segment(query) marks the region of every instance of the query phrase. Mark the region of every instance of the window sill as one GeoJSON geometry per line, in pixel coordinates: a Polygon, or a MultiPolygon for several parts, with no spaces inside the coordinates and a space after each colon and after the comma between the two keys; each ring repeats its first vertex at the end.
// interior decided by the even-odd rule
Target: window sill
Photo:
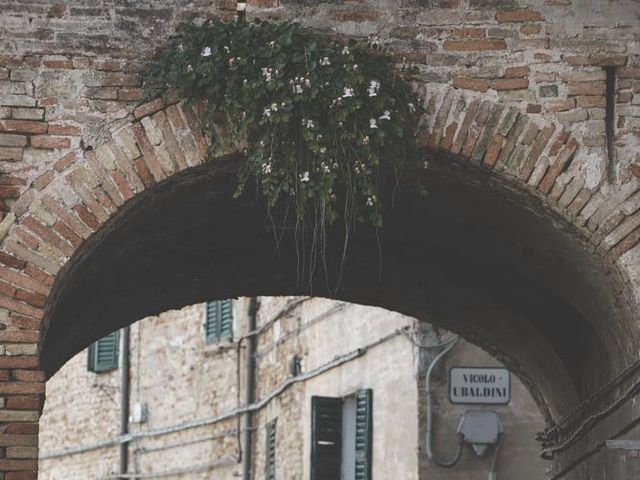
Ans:
{"type": "Polygon", "coordinates": [[[202,350],[201,350],[204,355],[209,356],[213,356],[236,349],[236,343],[232,341],[226,341],[222,343],[218,343],[206,344],[202,350]]]}

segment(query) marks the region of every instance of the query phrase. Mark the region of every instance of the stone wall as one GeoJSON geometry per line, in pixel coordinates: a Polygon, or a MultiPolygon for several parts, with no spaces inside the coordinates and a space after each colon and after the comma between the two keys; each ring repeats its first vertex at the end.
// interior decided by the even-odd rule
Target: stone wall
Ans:
{"type": "MultiPolygon", "coordinates": [[[[267,403],[254,417],[254,479],[264,478],[265,425],[277,418],[276,464],[278,480],[309,478],[311,399],[312,395],[344,397],[362,388],[373,388],[374,407],[373,478],[378,480],[431,478],[464,479],[486,478],[488,458],[477,459],[467,446],[460,465],[451,470],[432,466],[424,456],[424,369],[417,370],[418,352],[398,329],[413,325],[413,319],[381,309],[321,299],[261,297],[256,327],[264,328],[257,343],[256,400],[266,399],[290,377],[289,364],[294,355],[300,356],[303,374],[323,368],[330,362],[373,344],[366,352],[304,382],[295,383],[267,403]],[[292,300],[299,303],[284,315],[282,311],[292,300]]],[[[235,342],[205,345],[203,334],[204,306],[200,304],[142,320],[131,327],[131,409],[137,403],[146,405],[149,421],[131,425],[131,432],[146,432],[219,416],[238,406],[238,380],[243,383],[244,357],[237,377],[235,342]]],[[[60,454],[62,450],[90,445],[117,437],[119,428],[120,370],[98,374],[87,371],[85,351],[66,364],[48,383],[48,398],[41,424],[40,478],[51,480],[79,480],[112,478],[118,467],[118,447],[113,445],[73,454],[60,454]]],[[[208,478],[233,479],[240,473],[235,418],[223,421],[134,440],[130,446],[130,471],[146,474],[174,473],[169,478],[208,478]]],[[[540,459],[533,434],[544,426],[541,416],[523,385],[514,378],[511,405],[497,408],[506,428],[498,469],[499,478],[543,479],[546,466],[540,459]]],[[[439,452],[448,449],[463,407],[451,405],[447,399],[446,368],[450,365],[497,365],[493,359],[476,347],[463,342],[434,378],[437,429],[435,443],[439,452]]],[[[248,300],[243,298],[235,301],[234,340],[246,333],[248,300]]]]}

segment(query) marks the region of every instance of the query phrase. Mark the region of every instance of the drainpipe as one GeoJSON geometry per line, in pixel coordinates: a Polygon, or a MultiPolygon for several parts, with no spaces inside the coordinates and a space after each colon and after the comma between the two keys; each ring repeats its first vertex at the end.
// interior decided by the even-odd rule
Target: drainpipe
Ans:
{"type": "MultiPolygon", "coordinates": [[[[247,338],[246,351],[245,376],[245,406],[252,405],[255,400],[255,366],[256,335],[251,335],[247,338]]],[[[251,480],[252,472],[252,441],[253,413],[249,410],[245,416],[245,426],[243,434],[242,477],[243,480],[251,480]]],[[[248,332],[252,332],[256,330],[256,319],[259,306],[257,297],[251,297],[249,302],[248,317],[248,332]]]]}
{"type": "MultiPolygon", "coordinates": [[[[122,359],[121,370],[121,381],[120,426],[120,435],[123,436],[129,434],[129,414],[130,392],[130,327],[128,326],[121,330],[121,355],[122,359]]],[[[128,449],[128,442],[121,442],[119,448],[119,473],[123,476],[120,478],[127,478],[129,454],[128,449]]]]}

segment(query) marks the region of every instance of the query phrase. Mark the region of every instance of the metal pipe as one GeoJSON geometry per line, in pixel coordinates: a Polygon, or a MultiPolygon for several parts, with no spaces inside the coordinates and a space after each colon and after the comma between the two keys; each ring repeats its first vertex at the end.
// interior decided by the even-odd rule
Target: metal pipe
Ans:
{"type": "Polygon", "coordinates": [[[458,342],[458,336],[445,344],[448,345],[437,355],[431,363],[427,371],[426,378],[427,415],[426,452],[429,459],[436,465],[442,467],[451,467],[455,465],[460,458],[462,451],[463,441],[460,435],[457,448],[453,456],[450,460],[442,460],[435,457],[432,446],[433,438],[433,415],[432,394],[430,385],[432,372],[439,360],[447,354],[458,342]]]}
{"type": "Polygon", "coordinates": [[[500,450],[500,445],[499,441],[500,439],[499,437],[498,442],[495,446],[494,451],[494,455],[491,466],[491,470],[488,476],[488,480],[497,480],[497,463],[500,450]]]}
{"type": "MultiPolygon", "coordinates": [[[[245,362],[245,405],[252,405],[255,400],[255,386],[256,360],[255,356],[256,346],[256,336],[252,335],[246,339],[245,362]]],[[[252,439],[253,417],[253,411],[248,410],[245,415],[245,421],[243,437],[242,472],[242,476],[243,480],[251,480],[252,460],[252,439]]],[[[256,328],[257,313],[259,306],[257,297],[251,297],[249,302],[248,317],[248,331],[253,332],[256,328]]]]}
{"type": "MultiPolygon", "coordinates": [[[[130,392],[130,327],[128,326],[121,330],[121,391],[120,414],[120,436],[126,436],[129,432],[129,414],[130,392]]],[[[120,478],[127,478],[129,457],[128,442],[121,442],[119,446],[119,468],[120,478]]]]}

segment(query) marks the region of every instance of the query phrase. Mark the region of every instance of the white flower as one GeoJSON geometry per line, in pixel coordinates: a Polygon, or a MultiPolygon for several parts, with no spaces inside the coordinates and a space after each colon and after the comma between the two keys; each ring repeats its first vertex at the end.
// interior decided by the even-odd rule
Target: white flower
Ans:
{"type": "Polygon", "coordinates": [[[272,47],[275,46],[275,41],[270,41],[268,45],[272,47]]]}
{"type": "Polygon", "coordinates": [[[391,119],[390,115],[390,111],[386,110],[385,110],[382,116],[379,117],[379,120],[389,120],[391,119]]]}
{"type": "Polygon", "coordinates": [[[229,66],[232,66],[234,64],[235,60],[235,58],[231,57],[233,58],[229,58],[228,62],[229,66]]]}
{"type": "Polygon", "coordinates": [[[265,68],[267,67],[263,68],[262,69],[262,74],[267,82],[271,81],[272,73],[272,69],[270,68],[265,68]]]}
{"type": "Polygon", "coordinates": [[[319,61],[319,64],[322,66],[326,66],[331,65],[331,63],[328,57],[325,57],[319,61]]]}
{"type": "Polygon", "coordinates": [[[229,53],[230,50],[228,46],[225,45],[223,48],[223,50],[227,53],[229,53]]]}
{"type": "Polygon", "coordinates": [[[259,144],[260,147],[264,147],[265,143],[264,145],[264,141],[261,140],[259,143],[259,144]]]}
{"type": "Polygon", "coordinates": [[[427,170],[429,166],[429,162],[428,161],[424,161],[423,166],[424,169],[427,170]]]}
{"type": "Polygon", "coordinates": [[[369,37],[369,42],[372,47],[374,47],[378,46],[380,42],[378,37],[374,35],[373,35],[369,37]]]}
{"type": "Polygon", "coordinates": [[[377,129],[377,123],[375,119],[371,118],[370,121],[370,128],[373,129],[377,129]]]}
{"type": "Polygon", "coordinates": [[[411,112],[415,112],[416,110],[416,108],[414,104],[413,103],[409,103],[408,106],[409,111],[411,112]]]}
{"type": "Polygon", "coordinates": [[[278,111],[278,107],[277,103],[272,103],[270,109],[271,107],[271,110],[275,112],[278,111]]]}
{"type": "Polygon", "coordinates": [[[267,174],[271,173],[272,169],[271,163],[266,163],[262,165],[262,172],[263,174],[267,174]]]}
{"type": "Polygon", "coordinates": [[[310,79],[306,78],[305,77],[304,83],[306,87],[310,87],[310,79]]]}
{"type": "Polygon", "coordinates": [[[187,71],[191,73],[192,71],[193,73],[193,67],[190,63],[188,66],[187,64],[187,71]]]}
{"type": "Polygon", "coordinates": [[[208,57],[212,55],[212,51],[210,47],[206,47],[202,50],[201,55],[203,57],[208,57]]]}
{"type": "Polygon", "coordinates": [[[368,197],[366,202],[367,206],[373,206],[377,201],[377,197],[374,195],[368,197]]]}
{"type": "Polygon", "coordinates": [[[307,120],[306,125],[306,126],[308,129],[312,129],[315,128],[315,124],[314,124],[313,120],[307,120]]]}
{"type": "Polygon", "coordinates": [[[323,154],[325,154],[327,150],[325,147],[321,147],[320,149],[320,153],[323,154]]]}
{"type": "Polygon", "coordinates": [[[369,140],[369,136],[365,136],[362,141],[364,145],[367,145],[368,144],[370,139],[369,140]]]}
{"type": "Polygon", "coordinates": [[[269,108],[264,108],[263,115],[267,117],[270,117],[271,115],[271,109],[269,108]]]}
{"type": "Polygon", "coordinates": [[[304,183],[307,182],[309,182],[310,178],[309,173],[310,172],[306,171],[304,173],[299,175],[300,181],[304,183]]]}
{"type": "Polygon", "coordinates": [[[369,97],[373,97],[377,96],[378,91],[380,87],[380,82],[376,80],[371,80],[370,84],[368,88],[368,93],[369,97]]]}
{"type": "Polygon", "coordinates": [[[302,94],[303,93],[303,89],[301,85],[295,85],[294,92],[294,93],[298,94],[302,94]]]}
{"type": "Polygon", "coordinates": [[[321,164],[321,168],[324,173],[329,173],[330,171],[330,167],[326,164],[323,161],[321,164]]]}
{"type": "Polygon", "coordinates": [[[345,87],[343,93],[342,97],[344,98],[353,97],[354,95],[354,90],[351,88],[345,87]]]}
{"type": "Polygon", "coordinates": [[[353,66],[353,70],[354,72],[357,71],[358,67],[358,64],[354,64],[353,66]]]}
{"type": "Polygon", "coordinates": [[[249,82],[248,81],[245,77],[245,79],[243,79],[243,85],[245,85],[249,82]]]}
{"type": "Polygon", "coordinates": [[[344,46],[341,53],[344,55],[348,55],[350,52],[348,46],[344,46]]]}

